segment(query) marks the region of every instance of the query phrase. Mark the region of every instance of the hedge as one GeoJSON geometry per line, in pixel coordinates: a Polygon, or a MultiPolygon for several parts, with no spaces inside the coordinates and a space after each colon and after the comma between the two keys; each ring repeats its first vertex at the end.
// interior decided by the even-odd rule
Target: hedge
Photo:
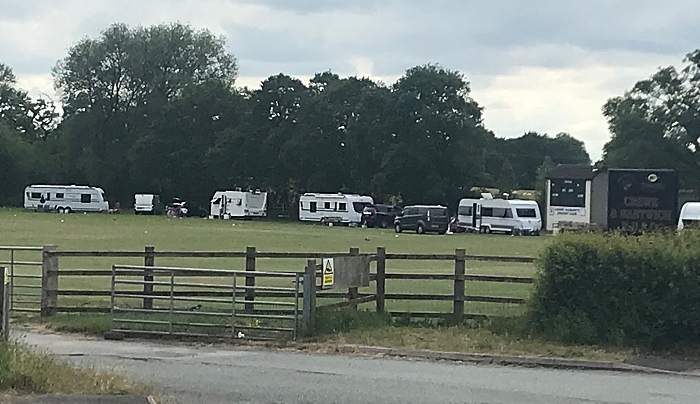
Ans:
{"type": "Polygon", "coordinates": [[[539,274],[529,310],[528,322],[533,331],[548,338],[568,343],[597,344],[664,349],[698,342],[700,335],[700,232],[696,230],[676,233],[648,234],[636,237],[617,234],[560,234],[544,250],[539,261],[539,274]]]}

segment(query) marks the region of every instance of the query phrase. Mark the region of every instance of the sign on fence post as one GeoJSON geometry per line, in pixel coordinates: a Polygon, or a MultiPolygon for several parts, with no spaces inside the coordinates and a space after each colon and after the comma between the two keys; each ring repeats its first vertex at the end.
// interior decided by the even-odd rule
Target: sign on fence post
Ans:
{"type": "Polygon", "coordinates": [[[334,273],[334,258],[324,258],[322,265],[323,270],[322,273],[322,287],[324,288],[328,287],[332,287],[335,282],[334,281],[335,276],[334,273]]]}

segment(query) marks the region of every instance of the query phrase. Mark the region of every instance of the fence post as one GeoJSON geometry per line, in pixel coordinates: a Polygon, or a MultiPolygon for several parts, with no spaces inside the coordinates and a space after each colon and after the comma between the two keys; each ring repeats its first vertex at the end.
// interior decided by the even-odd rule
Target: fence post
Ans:
{"type": "Polygon", "coordinates": [[[376,254],[377,258],[376,265],[376,307],[377,313],[383,314],[385,311],[385,303],[386,269],[386,251],[385,247],[377,247],[377,251],[376,254]]]}
{"type": "MultiPolygon", "coordinates": [[[[354,309],[357,309],[358,289],[357,287],[350,287],[348,290],[348,296],[349,306],[354,309]]],[[[359,254],[359,248],[355,247],[351,247],[349,250],[349,255],[354,256],[358,256],[359,254]]]]}
{"type": "Polygon", "coordinates": [[[55,314],[57,305],[58,283],[58,256],[54,253],[58,250],[56,245],[47,245],[43,247],[42,254],[42,289],[40,311],[40,316],[45,317],[55,314]]]}
{"type": "Polygon", "coordinates": [[[309,336],[313,334],[315,330],[316,310],[316,260],[309,260],[308,259],[303,278],[303,292],[302,315],[302,335],[309,336]]]}
{"type": "MultiPolygon", "coordinates": [[[[255,298],[255,276],[246,276],[245,281],[245,301],[251,303],[245,303],[245,312],[254,312],[254,303],[252,303],[255,298]]],[[[246,255],[245,268],[246,272],[256,272],[256,256],[257,252],[255,247],[246,247],[246,255]]]]}
{"type": "MultiPolygon", "coordinates": [[[[144,279],[143,292],[144,296],[143,301],[143,309],[149,310],[153,308],[153,282],[154,280],[153,275],[153,271],[145,268],[144,273],[144,279]]],[[[151,267],[155,266],[155,246],[146,246],[144,252],[144,267],[151,267]]]]}
{"type": "Polygon", "coordinates": [[[453,309],[454,321],[459,324],[463,321],[464,315],[465,285],[465,273],[466,263],[465,256],[466,254],[465,249],[455,249],[455,273],[454,290],[453,309]]]}
{"type": "Polygon", "coordinates": [[[9,337],[9,328],[10,306],[9,298],[10,292],[9,274],[8,269],[4,267],[0,267],[0,340],[7,341],[9,337]]]}

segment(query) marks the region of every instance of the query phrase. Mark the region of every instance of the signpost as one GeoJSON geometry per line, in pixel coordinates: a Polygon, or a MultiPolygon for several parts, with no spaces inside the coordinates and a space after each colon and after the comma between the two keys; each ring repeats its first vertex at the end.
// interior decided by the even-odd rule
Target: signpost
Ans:
{"type": "Polygon", "coordinates": [[[5,267],[0,267],[0,279],[3,281],[0,284],[0,340],[7,341],[9,337],[9,294],[10,290],[9,277],[9,273],[5,267]]]}

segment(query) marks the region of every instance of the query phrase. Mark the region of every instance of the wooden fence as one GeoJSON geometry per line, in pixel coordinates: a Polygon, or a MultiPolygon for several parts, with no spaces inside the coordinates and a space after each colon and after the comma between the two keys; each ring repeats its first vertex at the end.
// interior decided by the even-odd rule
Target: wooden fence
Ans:
{"type": "MultiPolygon", "coordinates": [[[[390,314],[396,317],[413,317],[436,318],[449,316],[461,319],[482,317],[486,315],[465,312],[465,302],[476,302],[518,306],[524,303],[523,297],[503,296],[493,296],[468,293],[476,285],[481,283],[504,284],[533,284],[533,278],[524,276],[508,276],[484,275],[467,273],[467,261],[481,261],[520,264],[531,264],[536,260],[531,257],[467,255],[465,250],[459,249],[450,254],[421,254],[387,253],[386,248],[380,247],[373,254],[366,254],[372,263],[371,288],[340,290],[324,290],[317,286],[316,298],[328,302],[325,306],[353,306],[375,302],[377,312],[390,314]],[[387,286],[395,281],[436,282],[449,282],[452,293],[387,293],[387,286]],[[427,270],[420,272],[392,272],[387,270],[388,264],[397,261],[454,262],[454,273],[437,273],[427,270]],[[387,301],[442,302],[451,302],[451,310],[430,311],[426,310],[387,309],[387,301]]],[[[260,252],[254,246],[240,252],[191,251],[156,251],[154,247],[147,247],[142,251],[62,251],[54,246],[46,246],[43,251],[41,303],[41,316],[49,316],[59,312],[68,313],[91,312],[105,313],[109,311],[108,299],[111,293],[106,283],[103,289],[89,289],[59,288],[59,280],[68,277],[108,277],[112,274],[110,269],[61,269],[59,263],[61,258],[141,258],[145,267],[153,267],[157,258],[235,258],[244,260],[243,268],[226,268],[250,272],[256,271],[260,259],[290,260],[291,267],[284,272],[304,272],[305,266],[297,264],[299,260],[306,260],[306,266],[313,264],[320,274],[320,266],[316,260],[322,258],[361,254],[357,248],[352,248],[346,253],[296,252],[260,252]],[[63,296],[83,300],[80,305],[60,305],[63,296]]],[[[152,295],[158,292],[153,290],[153,273],[147,270],[134,275],[143,276],[143,290],[134,293],[143,293],[143,309],[150,309],[153,305],[152,295]]],[[[255,288],[256,276],[245,276],[245,291],[246,310],[254,310],[256,294],[255,288]]],[[[188,293],[192,296],[216,293],[192,290],[188,293]]],[[[209,275],[201,270],[191,276],[203,277],[209,275]]],[[[276,297],[284,297],[278,293],[268,292],[276,297]]],[[[257,297],[267,297],[259,292],[257,297]]],[[[210,275],[216,277],[215,270],[210,275]]]]}

